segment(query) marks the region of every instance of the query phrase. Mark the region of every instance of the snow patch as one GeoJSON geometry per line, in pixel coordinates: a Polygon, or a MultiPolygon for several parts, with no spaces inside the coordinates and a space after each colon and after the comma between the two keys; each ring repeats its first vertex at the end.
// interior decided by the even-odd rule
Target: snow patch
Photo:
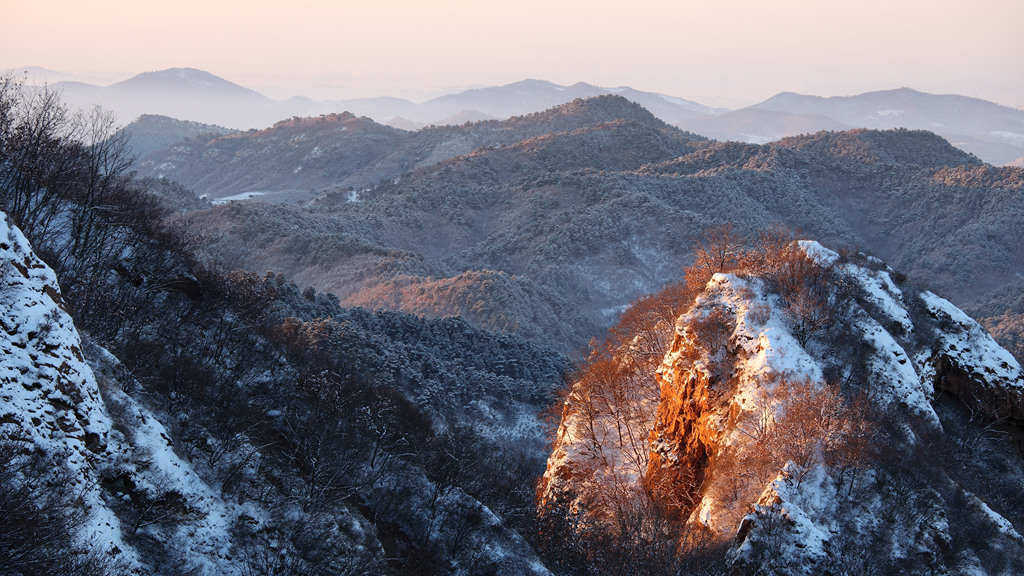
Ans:
{"type": "Polygon", "coordinates": [[[911,359],[900,344],[873,318],[865,317],[858,321],[856,325],[865,340],[875,349],[868,362],[872,377],[871,390],[875,392],[877,401],[884,405],[899,403],[920,415],[937,428],[940,426],[938,417],[931,405],[932,390],[926,388],[911,359]]]}
{"type": "Polygon", "coordinates": [[[895,119],[900,117],[905,114],[905,110],[901,109],[887,109],[883,110],[879,110],[875,113],[879,118],[890,119],[895,119]]]}
{"type": "MultiPolygon", "coordinates": [[[[262,191],[250,191],[229,196],[217,199],[210,202],[214,205],[222,205],[234,201],[248,200],[260,196],[266,195],[266,192],[262,191]]],[[[299,170],[297,167],[296,172],[299,170]]]]}

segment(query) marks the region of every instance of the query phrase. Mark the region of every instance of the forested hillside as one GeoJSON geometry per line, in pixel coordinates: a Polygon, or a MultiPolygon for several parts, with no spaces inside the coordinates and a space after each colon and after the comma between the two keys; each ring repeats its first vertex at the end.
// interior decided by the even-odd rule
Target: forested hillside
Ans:
{"type": "Polygon", "coordinates": [[[236,131],[219,126],[179,120],[165,116],[150,114],[143,114],[122,129],[127,134],[127,143],[134,157],[141,158],[151,153],[171,146],[181,141],[204,135],[208,136],[229,134],[236,131]]]}
{"type": "MultiPolygon", "coordinates": [[[[510,120],[420,131],[402,138],[420,144],[444,134],[443,142],[463,142],[462,149],[432,144],[411,155],[412,144],[397,145],[351,188],[340,175],[335,186],[302,206],[241,202],[180,217],[205,240],[203,256],[262,273],[272,269],[339,296],[343,304],[396,309],[433,316],[460,314],[478,326],[517,333],[564,350],[578,347],[607,326],[628,301],[669,283],[692,258],[689,246],[707,226],[729,222],[748,233],[778,224],[798,228],[832,245],[869,250],[921,283],[981,316],[1011,346],[1021,310],[1016,298],[1024,247],[1024,170],[988,166],[931,133],[908,130],[824,132],[762,145],[707,141],[669,127],[624,98],[604,97],[571,103],[544,113],[510,120]],[[387,177],[368,187],[368,173],[387,177]]],[[[208,178],[218,178],[238,162],[205,160],[201,165],[208,178]]],[[[307,165],[293,162],[280,165],[274,173],[303,173],[307,165]]],[[[261,151],[285,158],[288,146],[261,151]]],[[[284,125],[266,133],[285,133],[284,125]]]]}
{"type": "Polygon", "coordinates": [[[0,84],[2,251],[3,292],[0,315],[5,330],[0,427],[0,501],[5,506],[0,528],[0,574],[418,574],[547,573],[524,537],[533,523],[533,478],[543,470],[544,429],[538,417],[560,384],[566,358],[513,335],[487,333],[454,318],[431,320],[402,314],[340,308],[336,297],[298,286],[280,275],[260,275],[201,264],[192,255],[197,241],[163,219],[177,207],[165,207],[157,182],[132,180],[124,152],[104,117],[75,117],[52,95],[27,93],[9,79],[0,84]]]}
{"type": "Polygon", "coordinates": [[[928,132],[826,132],[762,146],[710,142],[670,127],[624,99],[605,96],[516,119],[404,134],[348,115],[289,121],[262,132],[214,138],[201,156],[211,181],[235,178],[213,159],[220,145],[274,159],[274,173],[292,167],[311,139],[358,133],[332,151],[352,161],[323,164],[323,178],[368,178],[376,184],[333,188],[294,204],[242,201],[213,206],[170,178],[137,178],[123,133],[107,114],[71,114],[53,92],[29,91],[10,78],[0,80],[0,296],[0,574],[289,574],[502,575],[892,573],[1016,573],[1021,570],[1024,391],[1020,364],[972,319],[926,287],[978,305],[1001,339],[1018,338],[1022,171],[985,165],[928,132]],[[859,250],[832,251],[786,228],[797,224],[832,245],[862,243],[908,268],[905,275],[859,250]],[[566,354],[594,336],[585,359],[572,365],[566,354]]]}

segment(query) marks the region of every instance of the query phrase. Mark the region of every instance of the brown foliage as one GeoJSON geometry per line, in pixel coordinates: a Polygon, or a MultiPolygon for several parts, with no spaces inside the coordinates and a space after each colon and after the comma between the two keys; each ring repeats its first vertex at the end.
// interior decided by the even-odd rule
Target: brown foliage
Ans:
{"type": "Polygon", "coordinates": [[[753,420],[739,429],[753,440],[752,448],[742,456],[747,468],[753,471],[762,487],[767,475],[774,476],[787,461],[797,466],[798,481],[818,462],[841,472],[862,468],[870,456],[870,439],[873,433],[868,414],[869,402],[864,398],[847,399],[840,393],[838,385],[803,379],[795,379],[782,376],[773,379],[760,399],[753,420]]]}
{"type": "Polygon", "coordinates": [[[980,323],[985,327],[998,342],[1013,354],[1020,362],[1024,362],[1024,314],[1007,311],[1000,316],[992,316],[980,319],[980,323]]]}
{"type": "Polygon", "coordinates": [[[695,319],[690,326],[699,346],[703,348],[709,358],[714,358],[721,352],[726,350],[730,337],[733,331],[734,321],[727,312],[720,308],[715,308],[705,315],[695,319]]]}
{"type": "MultiPolygon", "coordinates": [[[[767,383],[760,411],[742,429],[753,441],[742,447],[717,454],[707,469],[692,470],[669,466],[665,473],[638,483],[647,473],[652,409],[661,398],[654,376],[673,339],[676,322],[716,273],[724,272],[759,277],[782,301],[793,332],[802,345],[836,318],[831,296],[833,279],[831,271],[806,255],[789,229],[770,229],[748,244],[728,225],[710,228],[696,244],[694,264],[685,270],[685,281],[634,302],[602,342],[592,341],[590,354],[570,380],[575,383],[566,397],[564,416],[572,415],[594,457],[576,469],[564,488],[574,492],[570,509],[562,502],[542,501],[543,522],[556,522],[562,530],[577,530],[570,538],[577,550],[588,550],[584,563],[592,567],[604,545],[634,551],[653,533],[676,534],[679,545],[672,553],[678,559],[685,551],[686,517],[709,486],[720,501],[752,501],[789,461],[802,476],[818,462],[839,471],[840,485],[847,479],[852,484],[868,455],[870,428],[863,413],[866,404],[845,399],[834,385],[781,377],[767,383]],[[627,463],[635,474],[622,475],[620,465],[627,463]]],[[[728,381],[735,358],[728,350],[736,320],[728,309],[715,308],[694,317],[687,327],[696,344],[683,352],[708,359],[715,381],[728,381]]],[[[771,311],[758,309],[752,313],[765,322],[771,311]]]]}
{"type": "Polygon", "coordinates": [[[745,240],[735,232],[733,225],[731,223],[709,227],[695,243],[694,248],[694,263],[684,271],[686,284],[692,291],[699,293],[715,273],[728,272],[737,269],[743,264],[747,252],[745,240]]]}
{"type": "Polygon", "coordinates": [[[762,277],[771,290],[781,296],[794,329],[794,334],[803,346],[811,337],[835,320],[835,307],[830,298],[830,288],[834,279],[830,268],[820,264],[808,256],[796,241],[803,237],[800,232],[781,227],[772,228],[761,232],[755,241],[748,243],[736,234],[730,225],[709,228],[694,246],[694,264],[685,270],[686,287],[695,294],[700,294],[714,273],[725,272],[762,277]]]}
{"type": "MultiPolygon", "coordinates": [[[[758,401],[755,414],[738,428],[751,441],[724,449],[713,459],[707,474],[709,496],[720,503],[755,502],[768,484],[784,469],[788,462],[792,463],[791,470],[799,484],[814,466],[824,465],[837,481],[836,490],[853,492],[860,475],[876,457],[873,440],[878,433],[869,401],[864,397],[847,398],[840,393],[836,385],[803,379],[777,377],[765,388],[765,393],[758,401]]],[[[746,507],[724,507],[725,516],[718,520],[724,525],[738,525],[747,511],[746,507]]]]}
{"type": "Polygon", "coordinates": [[[657,366],[671,342],[675,324],[678,318],[693,301],[695,293],[687,284],[673,283],[654,294],[641,296],[624,311],[606,339],[606,345],[626,351],[633,361],[648,366],[657,366]]]}
{"type": "Polygon", "coordinates": [[[656,405],[661,392],[655,380],[655,372],[672,340],[676,319],[692,303],[693,295],[684,284],[672,284],[657,293],[639,299],[623,313],[617,325],[611,329],[604,341],[591,340],[591,349],[586,359],[569,378],[573,385],[565,399],[566,410],[581,416],[588,442],[600,447],[609,443],[628,457],[639,474],[647,468],[649,425],[646,411],[656,405]]]}

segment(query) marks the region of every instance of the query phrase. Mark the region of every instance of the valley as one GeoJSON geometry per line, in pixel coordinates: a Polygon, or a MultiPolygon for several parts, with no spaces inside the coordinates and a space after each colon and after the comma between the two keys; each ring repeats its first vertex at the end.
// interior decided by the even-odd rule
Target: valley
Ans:
{"type": "MultiPolygon", "coordinates": [[[[121,130],[93,116],[89,142],[70,124],[40,122],[40,118],[76,119],[61,101],[6,77],[0,85],[0,324],[0,400],[0,574],[390,574],[512,575],[711,574],[1013,574],[1023,570],[1024,420],[1024,168],[989,164],[934,132],[884,124],[946,100],[900,90],[903,114],[884,114],[870,127],[850,127],[851,119],[889,103],[780,96],[753,108],[780,132],[762,133],[731,113],[651,93],[529,81],[414,105],[389,101],[410,120],[474,110],[490,119],[404,130],[355,113],[324,110],[241,131],[222,116],[185,120],[146,115],[121,130]],[[717,117],[758,143],[709,139],[717,117]]],[[[167,94],[168,76],[272,110],[257,93],[182,69],[135,79],[115,88],[167,94]]],[[[996,124],[955,125],[961,132],[1013,132],[1017,116],[989,110],[996,124]]]]}
{"type": "Polygon", "coordinates": [[[679,277],[694,240],[706,227],[731,221],[745,234],[778,225],[799,229],[833,246],[866,250],[892,263],[914,281],[987,318],[1024,312],[1020,307],[996,309],[983,305],[996,294],[1019,294],[1023,239],[1012,223],[1023,217],[1021,169],[990,167],[928,132],[857,130],[797,136],[762,145],[711,141],[665,124],[643,108],[619,96],[604,96],[513,119],[403,133],[350,115],[282,123],[262,132],[190,141],[139,160],[140,175],[178,180],[211,198],[256,187],[271,190],[249,202],[237,202],[182,216],[194,232],[210,239],[205,253],[259,273],[271,269],[338,296],[344,304],[395,309],[431,316],[458,314],[489,329],[511,330],[568,351],[579,347],[615,320],[606,313],[679,277]],[[478,289],[495,307],[464,305],[478,289]],[[294,189],[309,189],[305,205],[295,197],[294,189]]]}

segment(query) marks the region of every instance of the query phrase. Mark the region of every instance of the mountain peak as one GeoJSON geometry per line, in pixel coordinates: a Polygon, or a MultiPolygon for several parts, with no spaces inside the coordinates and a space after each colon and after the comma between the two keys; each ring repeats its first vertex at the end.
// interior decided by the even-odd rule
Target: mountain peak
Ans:
{"type": "Polygon", "coordinates": [[[975,157],[953,146],[941,136],[925,130],[910,130],[902,128],[889,130],[858,129],[839,132],[819,132],[815,134],[784,138],[778,142],[779,146],[835,157],[851,159],[871,164],[878,163],[898,163],[928,167],[978,165],[982,162],[975,157]]]}
{"type": "Polygon", "coordinates": [[[212,95],[239,96],[268,101],[268,98],[257,92],[226,80],[209,72],[193,68],[172,68],[163,70],[141,73],[126,80],[113,84],[110,88],[120,91],[166,92],[170,93],[181,92],[200,92],[212,95]]]}
{"type": "Polygon", "coordinates": [[[605,122],[615,120],[631,120],[646,124],[652,123],[662,125],[663,123],[642,106],[622,96],[614,94],[605,94],[586,98],[578,98],[539,114],[543,115],[550,114],[569,116],[573,115],[592,118],[594,122],[605,122]]]}
{"type": "Polygon", "coordinates": [[[492,87],[496,89],[509,88],[542,88],[547,89],[557,87],[557,85],[550,81],[539,79],[529,78],[501,86],[492,87]]]}

